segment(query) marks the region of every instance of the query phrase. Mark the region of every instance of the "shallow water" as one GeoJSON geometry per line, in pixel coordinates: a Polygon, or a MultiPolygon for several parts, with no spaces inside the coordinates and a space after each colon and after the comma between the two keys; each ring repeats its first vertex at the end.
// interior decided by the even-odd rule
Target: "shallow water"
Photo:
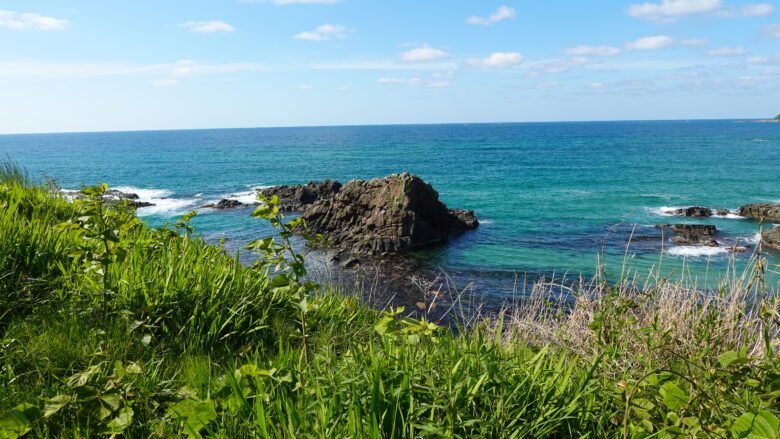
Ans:
{"type": "MultiPolygon", "coordinates": [[[[696,205],[734,209],[749,202],[780,202],[780,124],[757,124],[720,121],[603,122],[331,127],[54,134],[0,136],[0,152],[26,168],[33,177],[53,176],[67,189],[103,181],[158,205],[137,212],[152,224],[164,223],[196,207],[226,197],[249,201],[253,187],[335,178],[344,182],[354,178],[367,179],[407,170],[429,181],[449,207],[474,209],[482,223],[479,229],[455,239],[449,245],[417,254],[423,266],[444,268],[462,285],[473,282],[486,300],[499,300],[513,293],[516,277],[534,279],[540,275],[591,275],[596,271],[597,255],[604,253],[611,276],[619,275],[624,258],[640,272],[661,264],[663,273],[682,270],[683,262],[703,286],[714,281],[733,256],[738,267],[751,256],[713,248],[680,246],[659,238],[655,223],[688,222],[715,224],[720,231],[719,240],[730,244],[740,236],[742,245],[754,244],[759,224],[735,216],[700,219],[675,218],[664,214],[670,207],[696,205]],[[633,234],[633,241],[626,254],[626,245],[633,234]]],[[[248,216],[248,208],[228,211],[204,211],[192,221],[207,239],[227,238],[232,249],[273,232],[265,224],[248,216]]],[[[770,254],[771,264],[780,264],[780,254],[770,254]]]]}

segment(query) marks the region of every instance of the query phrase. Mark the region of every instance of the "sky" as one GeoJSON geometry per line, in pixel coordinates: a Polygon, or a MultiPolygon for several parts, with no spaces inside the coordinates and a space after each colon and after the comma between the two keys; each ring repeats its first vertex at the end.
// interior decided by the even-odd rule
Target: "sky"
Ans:
{"type": "Polygon", "coordinates": [[[61,132],[283,126],[669,119],[769,118],[780,112],[780,1],[698,0],[600,1],[435,0],[0,0],[0,133],[61,132]]]}

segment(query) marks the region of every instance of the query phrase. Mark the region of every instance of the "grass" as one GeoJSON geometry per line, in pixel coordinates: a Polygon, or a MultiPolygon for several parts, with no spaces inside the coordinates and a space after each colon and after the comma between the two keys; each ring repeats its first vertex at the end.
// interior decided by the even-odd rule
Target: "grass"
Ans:
{"type": "Polygon", "coordinates": [[[652,276],[646,281],[592,282],[568,287],[576,301],[555,300],[563,286],[539,283],[523,304],[491,317],[474,316],[453,332],[426,321],[405,318],[402,310],[369,308],[358,297],[308,283],[285,237],[289,230],[269,200],[257,215],[280,227],[282,241],[254,243],[261,259],[251,266],[193,234],[186,219],[157,230],[139,223],[130,209],[101,202],[102,187],[87,188],[83,199],[72,204],[46,186],[34,185],[12,165],[0,171],[0,438],[31,437],[393,438],[652,437],[777,437],[780,394],[780,363],[778,359],[778,303],[762,281],[765,270],[760,253],[753,271],[726,278],[719,292],[705,293],[689,285],[652,276]]]}

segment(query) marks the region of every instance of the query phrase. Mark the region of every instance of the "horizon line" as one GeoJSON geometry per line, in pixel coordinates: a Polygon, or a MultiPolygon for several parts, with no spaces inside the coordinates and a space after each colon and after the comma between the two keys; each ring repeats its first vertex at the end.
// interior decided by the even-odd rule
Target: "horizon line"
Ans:
{"type": "Polygon", "coordinates": [[[90,134],[113,133],[134,133],[180,131],[206,131],[229,130],[274,129],[315,128],[338,128],[361,127],[406,126],[466,125],[528,124],[551,123],[598,123],[621,122],[672,122],[695,121],[745,121],[766,120],[758,118],[682,118],[680,119],[625,119],[569,120],[543,121],[504,121],[482,122],[450,122],[428,123],[407,123],[343,124],[301,125],[250,126],[236,127],[180,128],[99,130],[89,131],[76,130],[72,131],[43,131],[21,132],[0,132],[0,136],[46,135],[61,134],[90,134]]]}

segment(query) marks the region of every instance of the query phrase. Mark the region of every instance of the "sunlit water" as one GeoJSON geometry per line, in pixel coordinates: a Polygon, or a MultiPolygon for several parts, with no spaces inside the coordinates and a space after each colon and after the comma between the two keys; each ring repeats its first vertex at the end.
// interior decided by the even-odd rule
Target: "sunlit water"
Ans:
{"type": "MultiPolygon", "coordinates": [[[[751,252],[735,255],[725,249],[677,246],[667,240],[647,238],[659,235],[653,224],[679,222],[715,224],[720,231],[718,239],[727,244],[741,237],[741,245],[755,245],[758,223],[734,216],[705,219],[673,218],[662,213],[672,207],[695,205],[733,209],[750,202],[780,202],[780,124],[737,123],[733,121],[658,121],[644,122],[490,124],[203,130],[0,136],[0,153],[26,168],[33,177],[54,176],[65,189],[103,181],[158,204],[137,213],[152,224],[160,224],[204,204],[228,197],[250,201],[252,188],[333,178],[345,182],[354,178],[368,179],[407,170],[431,183],[448,207],[474,209],[482,223],[479,229],[452,240],[451,244],[417,254],[426,267],[441,267],[463,285],[473,282],[484,299],[496,301],[512,293],[516,278],[534,279],[541,275],[591,275],[596,271],[597,255],[603,251],[612,277],[620,273],[624,257],[640,272],[661,264],[662,272],[681,271],[683,261],[703,285],[721,275],[733,256],[738,267],[745,264],[751,252]],[[626,246],[632,233],[634,238],[626,254],[626,246]]],[[[227,211],[204,210],[192,222],[207,239],[226,238],[228,247],[235,249],[250,241],[273,233],[262,221],[251,219],[247,208],[227,211]]],[[[771,264],[780,263],[780,253],[769,256],[771,264]]]]}

